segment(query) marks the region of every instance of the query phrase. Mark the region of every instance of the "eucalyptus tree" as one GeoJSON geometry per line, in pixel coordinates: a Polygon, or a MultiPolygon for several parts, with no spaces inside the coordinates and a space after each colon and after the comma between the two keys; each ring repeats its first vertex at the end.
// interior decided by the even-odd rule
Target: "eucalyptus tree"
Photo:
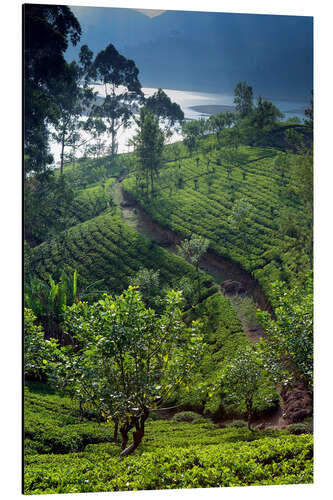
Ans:
{"type": "Polygon", "coordinates": [[[49,124],[56,124],[58,118],[54,87],[55,83],[67,77],[67,65],[64,56],[69,44],[77,45],[81,35],[81,26],[69,8],[65,6],[49,5],[25,4],[23,8],[24,32],[24,123],[24,149],[25,159],[24,170],[25,174],[32,172],[36,173],[45,171],[53,161],[48,149],[49,129],[49,124]]]}
{"type": "Polygon", "coordinates": [[[62,79],[57,79],[53,86],[55,93],[55,101],[57,108],[58,119],[55,126],[55,130],[52,134],[54,140],[61,144],[60,163],[60,173],[62,176],[65,154],[65,148],[70,146],[75,147],[80,138],[80,130],[83,126],[83,122],[80,119],[85,111],[87,114],[87,110],[94,96],[92,90],[87,87],[81,86],[81,80],[83,76],[83,71],[77,63],[74,61],[66,66],[66,76],[62,79]]]}
{"type": "Polygon", "coordinates": [[[239,82],[236,86],[234,90],[234,102],[236,106],[236,110],[241,118],[248,116],[252,112],[253,108],[253,91],[252,87],[245,82],[239,82]]]}
{"type": "Polygon", "coordinates": [[[138,160],[137,166],[138,176],[144,179],[147,196],[149,196],[149,183],[151,196],[154,196],[154,180],[158,175],[163,163],[162,155],[164,144],[164,135],[159,126],[158,118],[150,111],[144,107],[140,109],[140,115],[136,122],[138,129],[136,136],[133,139],[135,150],[138,160]]]}
{"type": "Polygon", "coordinates": [[[117,135],[121,128],[127,128],[130,124],[132,116],[137,109],[138,104],[143,102],[143,95],[138,77],[139,72],[134,62],[120,54],[111,43],[106,48],[98,53],[91,67],[91,73],[97,81],[103,83],[105,96],[101,105],[95,105],[94,108],[95,115],[105,120],[109,134],[111,135],[111,155],[116,154],[117,148],[117,135]]]}
{"type": "Polygon", "coordinates": [[[24,207],[25,214],[24,221],[25,238],[30,245],[36,245],[45,239],[52,228],[63,226],[66,218],[67,209],[72,198],[72,191],[66,183],[57,179],[53,173],[51,166],[53,159],[49,148],[50,126],[56,126],[59,118],[59,110],[57,104],[57,90],[59,81],[65,80],[68,76],[68,66],[63,56],[70,43],[76,45],[80,39],[81,29],[79,22],[68,7],[52,5],[24,4],[23,9],[23,19],[24,31],[23,35],[24,91],[24,207]]]}
{"type": "Polygon", "coordinates": [[[171,101],[168,95],[160,88],[151,96],[145,99],[145,104],[146,108],[153,112],[157,116],[159,120],[160,125],[164,130],[166,137],[170,137],[172,134],[172,128],[181,125],[184,119],[184,114],[180,106],[176,103],[171,101]]]}

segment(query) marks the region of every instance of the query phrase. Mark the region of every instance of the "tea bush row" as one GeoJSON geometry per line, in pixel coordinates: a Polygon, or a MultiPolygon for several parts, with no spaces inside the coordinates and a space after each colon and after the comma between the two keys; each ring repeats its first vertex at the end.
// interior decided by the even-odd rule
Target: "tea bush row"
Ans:
{"type": "MultiPolygon", "coordinates": [[[[217,254],[230,258],[257,278],[269,296],[270,283],[277,279],[293,279],[297,273],[297,268],[302,260],[301,250],[296,248],[296,239],[280,232],[278,223],[279,211],[282,206],[297,211],[298,207],[297,201],[279,186],[279,178],[272,168],[272,159],[276,154],[277,150],[262,148],[240,147],[239,152],[243,154],[246,162],[243,166],[233,166],[229,179],[225,164],[215,165],[215,173],[207,174],[207,161],[201,153],[195,156],[200,158],[198,166],[194,158],[183,160],[179,170],[177,162],[166,164],[166,170],[156,183],[157,195],[154,201],[143,199],[136,190],[133,176],[125,179],[123,183],[124,189],[139,200],[151,217],[162,225],[170,228],[182,237],[189,237],[192,231],[209,239],[211,243],[210,248],[217,254]],[[241,198],[249,202],[252,207],[250,216],[245,228],[241,230],[233,227],[229,219],[235,200],[241,198]],[[179,174],[186,180],[198,175],[198,187],[196,191],[193,180],[186,181],[182,188],[173,186],[172,194],[165,188],[171,179],[176,179],[179,174]],[[251,161],[264,155],[270,154],[269,158],[251,161]],[[246,232],[246,244],[243,240],[246,232]]],[[[212,162],[209,167],[217,160],[223,150],[215,149],[210,155],[212,162]]]]}
{"type": "Polygon", "coordinates": [[[198,446],[176,449],[170,446],[156,452],[145,452],[138,457],[132,456],[120,461],[106,453],[102,454],[87,452],[62,456],[48,455],[26,457],[25,493],[59,493],[125,491],[156,489],[240,486],[258,485],[297,484],[311,483],[313,479],[312,464],[312,441],[310,436],[284,436],[280,439],[266,438],[247,443],[229,443],[222,445],[198,446]]]}
{"type": "MultiPolygon", "coordinates": [[[[173,286],[182,276],[188,276],[193,282],[195,278],[195,269],[182,258],[167,251],[143,237],[124,223],[118,213],[116,212],[99,216],[77,225],[60,234],[55,238],[32,249],[31,266],[38,278],[45,279],[48,273],[54,275],[61,266],[70,269],[77,269],[82,287],[103,278],[102,289],[118,293],[128,286],[129,279],[142,267],[151,268],[155,270],[160,269],[161,286],[173,286]]],[[[200,272],[203,298],[217,291],[216,286],[207,274],[200,272]]]]}

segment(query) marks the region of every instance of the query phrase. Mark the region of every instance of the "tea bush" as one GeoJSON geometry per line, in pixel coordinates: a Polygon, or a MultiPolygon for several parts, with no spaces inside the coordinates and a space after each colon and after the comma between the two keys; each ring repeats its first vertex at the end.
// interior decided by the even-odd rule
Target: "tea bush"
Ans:
{"type": "MultiPolygon", "coordinates": [[[[53,277],[59,268],[76,269],[81,280],[80,284],[83,288],[100,279],[104,280],[99,289],[119,293],[127,287],[132,277],[137,273],[140,268],[148,268],[155,271],[160,270],[160,282],[162,287],[176,287],[181,277],[186,276],[193,281],[195,280],[195,268],[179,256],[170,253],[139,234],[123,222],[119,212],[115,212],[99,216],[79,224],[61,233],[56,237],[34,248],[32,252],[30,266],[38,278],[46,280],[49,272],[53,277]]],[[[211,277],[201,271],[202,294],[203,298],[215,293],[217,288],[211,277]]]]}
{"type": "MultiPolygon", "coordinates": [[[[171,162],[167,164],[156,185],[157,195],[155,200],[145,200],[136,188],[134,178],[130,176],[123,181],[123,188],[132,196],[137,199],[154,220],[162,225],[171,229],[184,239],[194,233],[210,240],[210,250],[219,255],[229,258],[251,273],[261,284],[265,293],[269,296],[271,282],[280,279],[291,281],[306,267],[312,265],[304,249],[304,245],[299,243],[299,238],[286,229],[281,230],[281,209],[288,210],[288,220],[294,220],[302,206],[299,197],[291,195],[292,186],[291,167],[286,170],[283,187],[280,186],[280,178],[272,166],[278,151],[272,148],[240,146],[237,154],[243,158],[239,165],[233,165],[230,176],[228,172],[229,165],[220,159],[225,149],[215,146],[206,157],[203,152],[204,147],[203,143],[196,162],[194,158],[186,158],[180,162],[171,162]],[[237,200],[247,202],[252,207],[246,221],[246,243],[241,231],[231,223],[230,216],[237,200]],[[175,179],[181,174],[183,180],[182,187],[177,186],[175,179]],[[197,188],[193,183],[193,179],[197,179],[197,188]],[[169,185],[173,186],[172,192],[169,185]]],[[[290,165],[297,161],[297,155],[291,155],[288,159],[290,165]]],[[[309,232],[308,228],[303,228],[305,233],[309,232]]],[[[212,139],[206,138],[207,143],[212,139]]]]}
{"type": "Polygon", "coordinates": [[[63,493],[157,489],[209,487],[273,484],[299,484],[312,482],[312,463],[313,447],[311,435],[291,436],[287,430],[250,431],[246,428],[229,427],[221,429],[208,422],[203,423],[198,419],[190,423],[181,421],[148,419],[143,443],[132,456],[119,460],[120,444],[112,442],[113,432],[113,423],[105,424],[90,420],[81,414],[76,403],[69,398],[43,384],[30,382],[25,392],[25,437],[24,490],[26,494],[63,493]]]}

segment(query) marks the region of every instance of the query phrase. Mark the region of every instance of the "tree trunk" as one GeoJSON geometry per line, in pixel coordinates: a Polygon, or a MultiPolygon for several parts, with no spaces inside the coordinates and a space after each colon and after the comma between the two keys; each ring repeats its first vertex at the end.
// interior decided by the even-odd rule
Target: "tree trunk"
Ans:
{"type": "Polygon", "coordinates": [[[128,442],[128,433],[132,426],[128,423],[126,423],[120,427],[120,432],[122,436],[121,450],[122,449],[123,451],[126,447],[128,442]]]}
{"type": "Polygon", "coordinates": [[[252,410],[252,400],[246,402],[247,412],[248,429],[251,430],[252,430],[251,428],[252,410]]]}
{"type": "Polygon", "coordinates": [[[144,411],[143,415],[140,417],[136,417],[134,421],[136,429],[133,433],[133,441],[125,450],[122,446],[122,451],[120,455],[121,458],[124,457],[128,456],[134,452],[135,450],[139,445],[141,443],[144,436],[144,425],[147,418],[149,414],[149,410],[145,408],[144,411]]]}
{"type": "Polygon", "coordinates": [[[65,136],[64,132],[62,136],[61,149],[61,161],[60,170],[60,174],[63,175],[63,171],[64,157],[64,146],[65,140],[65,136]]]}

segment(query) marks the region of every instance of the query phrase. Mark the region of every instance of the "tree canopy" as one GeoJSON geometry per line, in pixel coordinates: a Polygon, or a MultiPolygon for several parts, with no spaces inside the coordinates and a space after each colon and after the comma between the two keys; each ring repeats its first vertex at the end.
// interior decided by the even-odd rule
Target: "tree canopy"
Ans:
{"type": "Polygon", "coordinates": [[[165,123],[166,129],[170,130],[176,123],[181,124],[184,119],[184,114],[180,106],[176,103],[171,101],[171,100],[163,90],[160,87],[153,95],[147,98],[145,102],[146,108],[153,112],[158,118],[161,123],[165,123]]]}
{"type": "Polygon", "coordinates": [[[102,104],[94,107],[96,115],[105,119],[107,123],[108,130],[111,136],[111,155],[115,154],[117,150],[117,134],[121,127],[128,127],[130,120],[135,110],[135,105],[139,102],[143,100],[143,96],[140,82],[138,78],[139,71],[134,62],[120,54],[111,43],[106,48],[98,53],[91,67],[91,73],[94,77],[98,81],[104,84],[105,97],[102,104]]]}
{"type": "Polygon", "coordinates": [[[203,350],[202,337],[199,322],[194,322],[187,328],[182,321],[182,313],[180,308],[181,296],[179,292],[170,291],[166,298],[166,306],[164,312],[159,316],[151,309],[146,308],[138,291],[131,286],[116,299],[105,294],[102,299],[91,305],[84,302],[79,302],[65,309],[65,325],[73,336],[77,347],[72,349],[64,348],[57,353],[58,359],[53,365],[54,380],[62,387],[68,387],[71,393],[85,405],[94,408],[105,420],[116,419],[119,423],[122,436],[122,456],[132,453],[140,443],[144,434],[144,423],[150,412],[161,407],[179,385],[189,385],[194,370],[201,357],[203,350]],[[127,447],[128,432],[134,427],[133,444],[127,447]]]}
{"type": "Polygon", "coordinates": [[[241,118],[243,118],[251,113],[253,108],[253,91],[252,87],[245,82],[239,82],[236,86],[234,90],[234,102],[236,106],[236,110],[239,114],[241,118]]]}

